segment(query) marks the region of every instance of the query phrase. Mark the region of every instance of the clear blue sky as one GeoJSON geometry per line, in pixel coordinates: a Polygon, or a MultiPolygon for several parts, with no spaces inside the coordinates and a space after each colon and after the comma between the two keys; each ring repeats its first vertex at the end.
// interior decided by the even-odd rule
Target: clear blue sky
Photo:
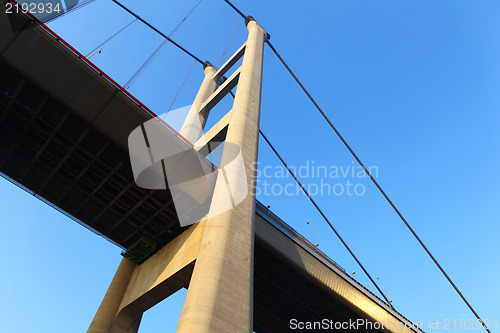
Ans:
{"type": "MultiPolygon", "coordinates": [[[[447,0],[393,1],[354,0],[278,2],[256,0],[234,2],[246,13],[255,17],[269,32],[274,44],[297,73],[365,163],[377,167],[379,181],[466,296],[484,319],[500,319],[499,176],[500,109],[500,3],[496,1],[447,0]]],[[[3,238],[0,247],[3,258],[0,280],[0,317],[3,332],[61,333],[86,331],[121,258],[119,249],[1,178],[0,183],[0,218],[3,238]]],[[[337,228],[374,277],[382,277],[395,307],[409,319],[424,322],[474,318],[470,312],[380,195],[366,179],[347,179],[365,187],[364,196],[317,195],[317,199],[337,228]]],[[[354,166],[351,157],[270,51],[265,51],[261,127],[289,163],[297,167],[308,164],[345,168],[354,166]]],[[[237,15],[221,0],[205,0],[172,38],[200,57],[218,64],[237,15]]],[[[311,231],[306,222],[311,219],[319,247],[369,289],[374,289],[304,196],[262,195],[258,198],[290,225],[311,240],[311,231]]],[[[133,19],[109,0],[98,1],[50,24],[53,29],[84,54],[133,19]]],[[[129,90],[157,114],[166,111],[193,62],[169,44],[129,90]]],[[[162,40],[138,21],[91,59],[119,83],[124,84],[162,40]]],[[[162,31],[168,34],[197,1],[144,1],[122,1],[162,31]]],[[[185,293],[181,292],[144,314],[140,332],[174,332],[185,293]]],[[[181,107],[191,103],[203,75],[201,66],[196,65],[174,107],[181,107]]],[[[245,40],[247,30],[239,18],[228,52],[233,53],[245,40]]],[[[278,166],[279,162],[262,140],[259,155],[261,166],[278,166]]],[[[285,185],[292,180],[273,177],[268,182],[285,185]]],[[[346,179],[325,179],[329,184],[344,183],[346,179]]],[[[320,184],[321,179],[309,177],[303,182],[320,184]]],[[[209,121],[217,121],[217,112],[209,121]]]]}

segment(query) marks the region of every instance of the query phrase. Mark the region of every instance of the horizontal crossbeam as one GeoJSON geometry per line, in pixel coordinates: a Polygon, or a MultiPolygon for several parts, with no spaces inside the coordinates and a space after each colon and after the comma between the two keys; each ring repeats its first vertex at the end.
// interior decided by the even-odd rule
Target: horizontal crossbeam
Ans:
{"type": "Polygon", "coordinates": [[[244,55],[246,47],[246,42],[224,63],[221,67],[214,75],[214,79],[217,80],[223,77],[224,74],[244,55]]]}
{"type": "Polygon", "coordinates": [[[202,104],[198,114],[204,115],[208,112],[224,97],[236,86],[239,80],[240,73],[242,68],[238,68],[211,96],[202,104]]]}
{"type": "Polygon", "coordinates": [[[230,110],[225,116],[214,125],[194,144],[194,148],[204,156],[207,156],[221,144],[225,140],[230,119],[232,110],[230,110]]]}

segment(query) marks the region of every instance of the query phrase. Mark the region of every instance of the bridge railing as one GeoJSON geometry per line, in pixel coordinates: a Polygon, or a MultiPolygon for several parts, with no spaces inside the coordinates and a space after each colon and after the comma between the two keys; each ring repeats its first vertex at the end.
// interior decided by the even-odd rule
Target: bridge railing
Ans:
{"type": "Polygon", "coordinates": [[[306,248],[308,251],[321,257],[325,260],[344,272],[345,273],[345,269],[324,253],[320,249],[285,222],[260,202],[256,200],[256,212],[260,215],[265,215],[267,221],[284,233],[289,236],[295,241],[306,248]]]}

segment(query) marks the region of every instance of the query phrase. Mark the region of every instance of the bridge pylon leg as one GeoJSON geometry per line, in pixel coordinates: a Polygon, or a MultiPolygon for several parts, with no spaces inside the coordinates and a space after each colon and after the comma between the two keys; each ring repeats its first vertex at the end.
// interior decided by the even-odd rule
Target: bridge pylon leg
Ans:
{"type": "Polygon", "coordinates": [[[179,333],[225,332],[229,333],[252,332],[253,306],[253,265],[255,194],[254,184],[256,176],[255,163],[257,159],[263,56],[263,48],[267,34],[257,22],[253,20],[246,23],[249,33],[239,77],[235,98],[227,131],[221,165],[227,165],[223,177],[220,173],[217,179],[210,211],[223,210],[227,202],[228,183],[232,189],[238,189],[248,193],[241,203],[232,202],[235,206],[221,214],[200,222],[204,224],[204,233],[199,253],[197,257],[177,331],[179,333]],[[231,147],[239,147],[244,163],[244,168],[230,168],[230,160],[235,157],[231,147]]]}
{"type": "MultiPolygon", "coordinates": [[[[117,313],[133,272],[136,266],[136,264],[123,257],[121,262],[104,297],[88,330],[87,333],[108,333],[112,323],[117,313]]],[[[140,319],[139,317],[135,330],[131,329],[128,333],[136,333],[139,326],[140,319]]]]}

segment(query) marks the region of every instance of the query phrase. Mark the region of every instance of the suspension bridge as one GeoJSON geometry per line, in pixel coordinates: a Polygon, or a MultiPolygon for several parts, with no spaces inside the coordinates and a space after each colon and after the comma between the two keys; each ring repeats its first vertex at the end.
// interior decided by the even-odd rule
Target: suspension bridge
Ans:
{"type": "MultiPolygon", "coordinates": [[[[88,60],[102,45],[85,56],[79,52],[33,15],[23,10],[13,14],[0,13],[0,60],[0,171],[3,177],[36,196],[71,219],[111,242],[124,251],[124,257],[87,332],[137,332],[143,313],[180,289],[187,287],[188,291],[177,332],[288,332],[291,317],[306,322],[320,322],[327,317],[334,322],[364,321],[386,325],[356,328],[354,332],[423,332],[420,328],[396,310],[319,206],[292,172],[294,179],[379,292],[381,299],[356,281],[338,264],[257,200],[252,192],[229,210],[190,226],[181,226],[176,196],[168,187],[164,190],[137,187],[130,161],[129,133],[158,116],[126,90],[145,67],[141,68],[123,87],[88,60]]],[[[165,124],[165,130],[174,134],[175,140],[200,153],[208,147],[211,151],[223,141],[235,144],[240,149],[246,177],[233,170],[227,171],[226,179],[217,176],[211,210],[223,205],[221,189],[226,186],[250,188],[255,176],[249,165],[256,161],[259,133],[289,171],[286,162],[259,127],[263,50],[266,43],[307,95],[332,129],[364,169],[389,203],[478,319],[478,315],[326,115],[269,40],[269,34],[254,18],[247,16],[232,4],[227,2],[245,21],[248,31],[248,40],[219,68],[201,59],[144,20],[119,2],[113,1],[135,17],[130,23],[140,20],[166,39],[143,65],[148,64],[168,41],[204,67],[205,76],[182,130],[178,133],[165,124]],[[205,123],[211,109],[226,95],[233,95],[233,108],[211,128],[200,133],[189,131],[191,118],[205,123]],[[197,144],[201,138],[206,142],[202,145],[197,144]]],[[[351,327],[340,327],[339,331],[353,331],[351,327]]],[[[226,148],[222,158],[230,158],[226,148]]]]}

